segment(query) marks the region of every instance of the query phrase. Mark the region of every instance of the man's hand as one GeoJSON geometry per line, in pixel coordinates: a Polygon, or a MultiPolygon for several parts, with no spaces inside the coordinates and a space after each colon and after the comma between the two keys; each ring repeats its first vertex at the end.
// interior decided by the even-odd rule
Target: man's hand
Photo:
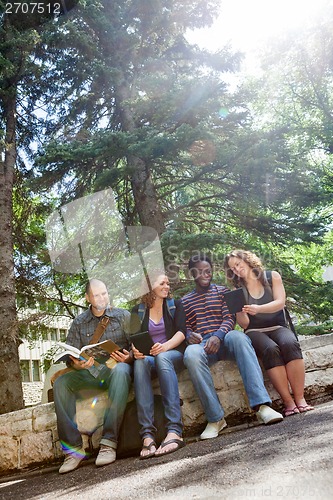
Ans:
{"type": "Polygon", "coordinates": [[[209,354],[213,354],[217,353],[220,348],[221,344],[221,342],[219,338],[217,336],[213,335],[208,339],[208,340],[206,343],[204,348],[206,353],[209,354]]]}
{"type": "Polygon", "coordinates": [[[70,359],[72,360],[72,368],[74,368],[76,370],[88,369],[92,367],[94,363],[94,359],[95,358],[91,357],[87,360],[83,360],[75,358],[71,356],[70,355],[70,359]]]}
{"type": "Polygon", "coordinates": [[[132,361],[132,358],[129,352],[125,349],[121,350],[123,351],[115,351],[109,356],[112,358],[116,361],[118,362],[129,363],[132,361]]]}
{"type": "Polygon", "coordinates": [[[203,339],[201,335],[195,332],[190,332],[187,337],[187,342],[190,344],[197,344],[201,343],[203,339]]]}

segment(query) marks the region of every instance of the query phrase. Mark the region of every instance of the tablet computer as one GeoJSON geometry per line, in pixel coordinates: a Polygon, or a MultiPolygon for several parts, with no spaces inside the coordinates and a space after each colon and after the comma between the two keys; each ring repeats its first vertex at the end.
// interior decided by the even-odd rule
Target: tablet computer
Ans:
{"type": "Polygon", "coordinates": [[[246,302],[245,299],[244,293],[242,288],[240,288],[230,291],[224,293],[224,297],[228,308],[230,313],[234,314],[241,311],[246,302]]]}
{"type": "Polygon", "coordinates": [[[144,332],[141,332],[136,334],[130,335],[130,340],[133,344],[141,353],[145,355],[149,355],[151,347],[155,344],[154,343],[148,332],[148,331],[144,332]]]}

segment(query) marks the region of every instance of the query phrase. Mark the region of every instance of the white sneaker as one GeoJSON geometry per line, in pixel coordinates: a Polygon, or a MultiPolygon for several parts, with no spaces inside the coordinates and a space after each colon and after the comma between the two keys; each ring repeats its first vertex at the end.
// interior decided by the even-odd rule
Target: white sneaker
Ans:
{"type": "Polygon", "coordinates": [[[95,462],[95,465],[99,467],[113,463],[116,459],[116,450],[113,448],[109,446],[105,445],[101,445],[98,455],[95,462]]]}
{"type": "Polygon", "coordinates": [[[266,424],[270,424],[281,421],[283,420],[283,416],[281,414],[274,410],[270,407],[266,405],[261,405],[256,413],[258,420],[262,423],[266,424]]]}
{"type": "Polygon", "coordinates": [[[66,455],[65,459],[62,465],[59,470],[60,475],[61,474],[70,472],[78,468],[82,460],[84,460],[86,457],[84,450],[81,449],[66,455]]]}
{"type": "Polygon", "coordinates": [[[218,422],[208,423],[205,429],[201,435],[200,434],[200,439],[204,440],[205,439],[209,439],[217,437],[222,430],[227,426],[227,424],[224,418],[218,422]]]}

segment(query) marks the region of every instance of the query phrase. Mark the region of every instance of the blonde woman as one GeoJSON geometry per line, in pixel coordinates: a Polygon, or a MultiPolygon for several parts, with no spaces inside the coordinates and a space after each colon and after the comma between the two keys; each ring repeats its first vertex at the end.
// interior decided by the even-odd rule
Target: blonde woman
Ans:
{"type": "Polygon", "coordinates": [[[243,287],[247,290],[248,302],[236,316],[237,321],[251,340],[257,355],[262,361],[265,369],[273,385],[282,398],[284,405],[284,416],[289,416],[315,409],[308,405],[304,397],[305,366],[300,346],[295,334],[287,326],[284,311],[286,297],[282,279],[279,273],[275,271],[271,271],[271,287],[268,281],[261,261],[253,252],[242,250],[235,250],[225,257],[224,266],[227,277],[236,288],[243,287]],[[290,393],[289,384],[293,393],[290,393]]]}

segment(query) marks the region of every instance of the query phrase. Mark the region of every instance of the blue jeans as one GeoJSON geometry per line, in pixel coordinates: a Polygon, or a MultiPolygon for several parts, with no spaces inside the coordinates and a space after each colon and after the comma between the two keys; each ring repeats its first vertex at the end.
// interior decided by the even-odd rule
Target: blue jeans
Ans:
{"type": "Polygon", "coordinates": [[[105,444],[116,449],[119,430],[123,417],[126,406],[131,380],[131,373],[132,369],[131,365],[124,363],[118,363],[113,370],[103,367],[98,378],[94,378],[87,370],[74,370],[59,377],[54,384],[54,400],[57,419],[58,434],[63,450],[68,451],[82,446],[82,438],[75,422],[76,412],[76,400],[82,395],[83,391],[91,390],[108,389],[109,406],[105,411],[101,444],[105,444]]]}
{"type": "Polygon", "coordinates": [[[181,419],[181,415],[178,382],[176,371],[180,371],[183,367],[183,354],[175,349],[169,351],[160,353],[156,356],[146,356],[142,359],[135,360],[134,365],[134,385],[137,405],[138,419],[141,427],[140,434],[142,439],[149,437],[155,439],[156,428],[154,425],[154,397],[151,380],[154,377],[158,376],[165,415],[167,422],[167,431],[175,433],[180,436],[182,435],[183,425],[181,419]]]}
{"type": "Polygon", "coordinates": [[[208,422],[217,422],[223,418],[224,412],[216,392],[211,372],[209,367],[221,359],[236,361],[241,375],[251,408],[266,403],[271,403],[271,400],[264,385],[262,372],[258,362],[257,357],[250,340],[243,332],[233,330],[227,333],[217,354],[208,354],[203,349],[208,338],[203,340],[200,344],[192,344],[187,347],[184,354],[184,363],[188,370],[193,384],[203,407],[208,422]]]}

